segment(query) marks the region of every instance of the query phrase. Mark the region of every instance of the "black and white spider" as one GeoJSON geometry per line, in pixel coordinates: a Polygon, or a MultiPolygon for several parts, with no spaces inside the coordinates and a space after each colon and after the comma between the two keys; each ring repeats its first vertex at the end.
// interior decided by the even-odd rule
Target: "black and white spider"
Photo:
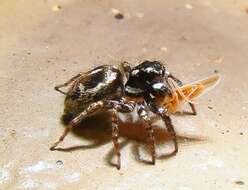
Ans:
{"type": "MultiPolygon", "coordinates": [[[[56,90],[66,95],[65,102],[65,114],[70,114],[73,118],[65,129],[58,141],[54,143],[50,150],[56,150],[57,145],[62,142],[71,129],[75,127],[85,118],[100,111],[107,110],[112,110],[112,138],[115,150],[118,160],[117,168],[120,169],[121,165],[120,149],[118,141],[118,119],[117,114],[118,112],[125,113],[132,112],[136,106],[136,108],[139,118],[147,124],[146,130],[147,129],[150,146],[151,147],[152,163],[155,164],[155,159],[156,155],[155,150],[155,145],[154,132],[151,120],[148,115],[149,110],[150,111],[162,118],[169,132],[172,135],[174,144],[174,150],[172,154],[177,153],[178,149],[177,141],[175,131],[171,121],[170,116],[166,108],[156,103],[155,98],[171,96],[172,92],[172,89],[168,79],[173,79],[180,87],[183,83],[168,72],[160,62],[156,61],[145,61],[135,67],[131,68],[127,62],[121,63],[121,69],[110,65],[103,65],[84,73],[80,73],[72,78],[64,84],[55,87],[56,90]],[[64,92],[59,89],[68,85],[72,84],[68,92],[64,92]],[[128,78],[125,84],[124,82],[124,77],[128,78]]],[[[192,114],[196,114],[195,108],[193,104],[189,103],[192,110],[192,114]]]]}

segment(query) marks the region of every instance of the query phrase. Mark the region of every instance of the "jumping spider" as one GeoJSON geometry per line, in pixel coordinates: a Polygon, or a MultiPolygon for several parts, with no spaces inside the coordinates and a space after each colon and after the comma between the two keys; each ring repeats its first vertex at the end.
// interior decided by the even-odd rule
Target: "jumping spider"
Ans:
{"type": "MultiPolygon", "coordinates": [[[[72,78],[64,84],[55,87],[56,90],[66,95],[65,102],[65,113],[73,115],[73,117],[68,126],[60,137],[58,141],[54,143],[50,150],[55,150],[58,144],[64,140],[65,136],[85,118],[99,111],[106,110],[112,110],[112,138],[118,161],[117,164],[117,168],[120,169],[121,165],[120,149],[118,141],[118,123],[117,112],[125,113],[132,112],[136,106],[139,118],[147,124],[146,129],[147,129],[152,158],[152,164],[155,164],[155,144],[154,131],[151,120],[148,116],[148,111],[150,111],[162,118],[167,128],[173,139],[174,147],[174,151],[170,154],[177,154],[178,148],[176,134],[170,118],[170,114],[166,108],[158,103],[157,98],[172,97],[172,88],[169,82],[169,79],[177,83],[178,86],[182,86],[182,82],[168,72],[160,62],[156,61],[145,61],[135,67],[131,68],[127,62],[122,63],[120,69],[110,65],[103,65],[93,69],[85,73],[80,73],[72,78]],[[61,91],[60,88],[68,85],[72,84],[68,92],[61,91]],[[124,75],[127,79],[128,82],[124,83],[124,75]]],[[[189,104],[192,110],[192,114],[196,114],[195,106],[191,103],[189,104]]]]}

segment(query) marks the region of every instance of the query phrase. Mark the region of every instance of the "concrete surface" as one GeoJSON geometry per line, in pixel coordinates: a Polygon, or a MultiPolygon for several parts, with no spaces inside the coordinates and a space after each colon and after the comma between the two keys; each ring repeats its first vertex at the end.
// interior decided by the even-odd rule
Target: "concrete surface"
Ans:
{"type": "MultiPolygon", "coordinates": [[[[83,189],[87,190],[98,189],[136,189],[190,190],[207,189],[220,189],[231,190],[248,189],[248,134],[247,123],[248,101],[248,66],[247,62],[248,42],[248,3],[244,0],[206,0],[202,1],[182,0],[157,0],[153,1],[143,0],[108,1],[92,0],[79,1],[75,0],[45,0],[41,1],[21,0],[0,0],[0,7],[0,109],[0,189],[83,189]],[[63,111],[63,96],[53,90],[54,86],[63,82],[75,74],[101,64],[117,64],[124,60],[136,64],[145,59],[155,59],[164,61],[169,69],[185,82],[193,81],[208,76],[216,70],[222,75],[222,80],[218,87],[197,101],[198,116],[173,117],[179,135],[193,138],[179,140],[179,154],[170,158],[157,160],[155,167],[138,158],[143,156],[147,160],[151,159],[144,149],[144,140],[138,141],[131,140],[141,137],[135,131],[122,129],[123,135],[128,137],[122,139],[122,169],[118,172],[114,166],[113,152],[108,123],[105,116],[86,121],[85,126],[70,134],[61,146],[70,150],[50,152],[48,147],[56,140],[63,130],[63,126],[60,122],[60,117],[63,111]],[[113,14],[119,10],[124,15],[124,19],[116,19],[113,14]]],[[[158,153],[164,153],[168,143],[164,141],[158,148],[158,153]]]]}

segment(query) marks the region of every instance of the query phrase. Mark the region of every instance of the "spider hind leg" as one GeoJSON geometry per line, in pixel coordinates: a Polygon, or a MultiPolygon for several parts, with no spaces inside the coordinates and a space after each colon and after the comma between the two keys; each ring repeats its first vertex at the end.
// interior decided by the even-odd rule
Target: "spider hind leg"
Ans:
{"type": "Polygon", "coordinates": [[[76,80],[81,76],[83,75],[80,73],[70,79],[66,82],[62,84],[55,86],[54,89],[59,92],[65,95],[67,95],[67,93],[61,90],[60,89],[60,88],[68,86],[70,84],[76,80]]]}

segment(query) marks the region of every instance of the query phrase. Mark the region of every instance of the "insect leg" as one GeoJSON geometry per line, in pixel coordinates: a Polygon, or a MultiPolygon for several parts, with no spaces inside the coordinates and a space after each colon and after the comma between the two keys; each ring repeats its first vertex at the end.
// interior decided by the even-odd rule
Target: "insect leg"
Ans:
{"type": "Polygon", "coordinates": [[[60,136],[59,140],[54,143],[53,146],[51,146],[50,150],[55,150],[55,149],[58,145],[61,141],[62,142],[67,135],[71,130],[71,129],[75,127],[87,116],[103,108],[104,103],[102,101],[98,101],[98,102],[93,103],[86,108],[85,111],[82,112],[69,123],[68,127],[66,127],[62,135],[60,136]]]}
{"type": "Polygon", "coordinates": [[[119,170],[121,166],[121,161],[120,146],[118,140],[119,136],[118,129],[118,123],[117,112],[114,108],[112,114],[112,139],[114,146],[115,152],[117,156],[117,169],[119,170]]]}
{"type": "Polygon", "coordinates": [[[197,115],[197,112],[194,104],[190,102],[189,101],[189,106],[190,106],[192,111],[192,115],[197,115]]]}
{"type": "MultiPolygon", "coordinates": [[[[174,80],[180,87],[183,86],[183,82],[171,74],[169,74],[168,77],[174,80]]],[[[189,105],[192,111],[192,115],[197,115],[197,112],[194,104],[190,102],[189,101],[189,105]]]]}
{"type": "Polygon", "coordinates": [[[169,73],[168,77],[174,80],[180,87],[183,86],[183,82],[176,77],[170,73],[169,73]]]}
{"type": "Polygon", "coordinates": [[[70,79],[66,82],[62,84],[55,86],[54,89],[59,92],[65,95],[68,94],[59,89],[62,87],[68,86],[69,84],[73,82],[79,77],[83,74],[80,73],[70,79]]]}
{"type": "Polygon", "coordinates": [[[139,104],[137,107],[137,111],[140,118],[148,124],[148,127],[146,129],[148,133],[148,135],[150,146],[152,158],[152,162],[150,163],[155,164],[156,153],[155,148],[155,142],[154,129],[151,122],[150,117],[149,119],[148,114],[146,110],[145,111],[145,106],[143,104],[139,104]]]}

